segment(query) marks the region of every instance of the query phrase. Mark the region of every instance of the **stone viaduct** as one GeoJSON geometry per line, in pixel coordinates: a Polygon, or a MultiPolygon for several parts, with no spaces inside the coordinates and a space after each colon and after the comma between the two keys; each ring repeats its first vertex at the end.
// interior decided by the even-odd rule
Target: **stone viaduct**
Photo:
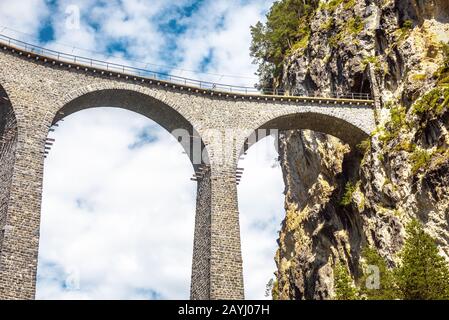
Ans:
{"type": "Polygon", "coordinates": [[[104,106],[119,107],[139,113],[152,119],[171,132],[181,129],[190,133],[186,138],[175,137],[183,144],[197,173],[197,199],[191,284],[191,299],[243,299],[244,295],[236,180],[237,162],[244,149],[248,147],[248,139],[255,130],[262,128],[286,130],[291,129],[309,129],[333,135],[354,146],[369,135],[375,127],[373,101],[367,100],[298,97],[235,93],[178,84],[117,71],[113,72],[87,64],[76,63],[37,53],[29,48],[0,42],[0,253],[0,299],[34,299],[35,293],[43,178],[44,152],[49,129],[62,118],[83,109],[104,106]],[[198,140],[205,156],[197,160],[191,146],[198,140]]]}

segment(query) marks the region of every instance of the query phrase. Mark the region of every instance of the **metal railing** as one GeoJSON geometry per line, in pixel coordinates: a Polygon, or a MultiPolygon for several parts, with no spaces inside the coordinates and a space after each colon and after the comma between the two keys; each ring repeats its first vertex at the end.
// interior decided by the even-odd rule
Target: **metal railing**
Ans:
{"type": "MultiPolygon", "coordinates": [[[[96,69],[138,77],[167,82],[178,85],[197,88],[207,90],[240,94],[284,96],[287,92],[281,89],[261,88],[231,85],[198,80],[168,74],[120,64],[75,55],[61,52],[35,45],[0,34],[0,44],[12,47],[50,59],[60,62],[73,64],[96,69]]],[[[370,95],[365,93],[355,93],[343,94],[329,93],[328,98],[346,99],[369,100],[371,99],[370,95]]]]}

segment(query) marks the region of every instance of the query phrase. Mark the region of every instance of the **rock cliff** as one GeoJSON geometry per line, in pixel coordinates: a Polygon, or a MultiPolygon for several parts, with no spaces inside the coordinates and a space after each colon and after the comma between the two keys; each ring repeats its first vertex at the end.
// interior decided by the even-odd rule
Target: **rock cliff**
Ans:
{"type": "Polygon", "coordinates": [[[449,47],[449,0],[332,0],[328,1],[311,1],[314,10],[308,21],[308,35],[284,61],[282,76],[277,81],[290,93],[320,96],[346,92],[369,93],[375,97],[378,129],[354,151],[336,138],[309,131],[284,132],[281,137],[280,156],[286,189],[286,216],[279,235],[279,248],[275,258],[278,268],[274,290],[279,299],[328,299],[333,297],[333,267],[338,261],[346,265],[353,276],[357,278],[361,249],[367,245],[374,246],[392,267],[397,263],[397,254],[403,245],[405,224],[414,217],[422,221],[430,234],[436,238],[442,255],[449,260],[449,47]]]}

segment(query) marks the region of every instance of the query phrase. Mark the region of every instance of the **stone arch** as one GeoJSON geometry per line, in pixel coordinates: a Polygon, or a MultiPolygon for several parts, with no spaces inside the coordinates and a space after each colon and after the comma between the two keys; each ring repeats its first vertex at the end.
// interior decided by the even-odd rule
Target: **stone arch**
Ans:
{"type": "Polygon", "coordinates": [[[182,114],[178,106],[173,106],[161,97],[155,97],[151,90],[147,90],[138,86],[112,86],[108,84],[104,85],[90,86],[79,89],[65,96],[56,107],[56,112],[49,121],[53,125],[65,117],[82,110],[99,107],[107,107],[120,108],[140,114],[156,122],[174,136],[182,146],[189,157],[195,170],[203,163],[202,152],[206,149],[203,140],[197,130],[192,121],[182,114]]]}
{"type": "Polygon", "coordinates": [[[2,245],[6,222],[12,181],[14,171],[15,157],[17,147],[18,135],[18,127],[16,118],[11,101],[4,87],[0,83],[0,188],[0,253],[2,250],[2,245]]]}
{"type": "Polygon", "coordinates": [[[267,130],[273,130],[271,129],[282,131],[299,129],[316,131],[336,137],[348,144],[352,148],[357,146],[360,142],[369,137],[369,130],[361,125],[355,124],[351,121],[335,115],[315,112],[296,112],[292,113],[282,114],[267,119],[263,119],[259,125],[246,138],[239,150],[241,150],[241,154],[245,152],[255,143],[261,138],[257,133],[258,129],[267,130]],[[256,131],[256,139],[254,142],[254,134],[256,131]],[[253,136],[252,143],[248,140],[253,136]]]}
{"type": "MultiPolygon", "coordinates": [[[[255,122],[255,129],[246,133],[248,134],[244,139],[243,144],[239,150],[241,155],[247,152],[251,147],[267,137],[270,132],[264,132],[272,129],[281,131],[292,130],[310,130],[330,135],[340,139],[351,147],[351,152],[343,161],[343,166],[347,166],[357,171],[357,167],[360,160],[358,157],[358,150],[356,147],[360,142],[369,137],[369,132],[372,126],[369,121],[365,123],[358,117],[363,117],[366,109],[354,106],[334,113],[330,109],[325,107],[320,109],[324,111],[322,113],[311,111],[299,111],[295,112],[284,110],[279,111],[271,115],[263,115],[257,124],[255,122]],[[263,132],[256,132],[261,128],[263,132]]],[[[282,184],[285,188],[287,182],[285,176],[282,184]]],[[[311,176],[310,180],[316,180],[319,176],[311,176]]],[[[241,200],[242,194],[238,193],[238,199],[241,200]]],[[[265,194],[261,193],[259,197],[263,198],[265,194]]],[[[246,238],[243,231],[242,239],[246,238]]],[[[243,267],[248,266],[244,261],[243,267]]],[[[275,222],[280,223],[282,218],[275,222]]],[[[238,165],[240,160],[236,160],[238,165]]],[[[241,211],[240,216],[244,215],[241,211]]],[[[350,223],[356,223],[351,220],[350,223]]],[[[297,209],[302,210],[303,208],[297,209]]]]}
{"type": "MultiPolygon", "coordinates": [[[[175,105],[168,99],[164,99],[164,96],[142,86],[117,83],[102,83],[99,81],[98,83],[77,89],[66,94],[61,98],[56,99],[51,107],[52,112],[45,115],[45,123],[52,126],[56,124],[64,118],[77,112],[100,107],[109,107],[122,109],[140,114],[154,121],[170,133],[176,138],[178,138],[172,131],[178,129],[185,130],[189,135],[189,141],[182,140],[178,140],[190,159],[195,173],[201,165],[208,161],[207,149],[197,129],[198,128],[189,117],[182,114],[181,105],[175,105]],[[199,159],[194,155],[197,151],[194,140],[199,140],[200,153],[205,153],[205,159],[199,159]]],[[[203,204],[202,189],[208,187],[207,182],[205,187],[198,182],[198,190],[197,211],[207,210],[208,203],[203,204]]],[[[205,178],[201,181],[207,181],[209,178],[205,178]]]]}

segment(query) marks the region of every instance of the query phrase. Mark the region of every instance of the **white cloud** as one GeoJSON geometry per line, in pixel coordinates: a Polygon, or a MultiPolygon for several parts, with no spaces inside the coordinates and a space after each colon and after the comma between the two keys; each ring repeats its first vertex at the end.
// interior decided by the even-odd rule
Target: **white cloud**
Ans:
{"type": "Polygon", "coordinates": [[[14,37],[33,42],[42,23],[50,21],[53,25],[55,40],[45,44],[49,48],[78,55],[132,65],[148,69],[159,69],[156,65],[166,66],[174,75],[198,78],[210,81],[238,85],[252,86],[257,80],[254,74],[256,70],[249,55],[250,37],[249,27],[264,18],[264,12],[271,6],[272,0],[230,1],[221,0],[213,1],[206,1],[188,17],[182,17],[181,10],[187,5],[196,2],[195,0],[182,0],[175,3],[159,0],[145,1],[141,0],[109,1],[100,6],[98,2],[85,0],[58,0],[56,5],[50,6],[42,0],[28,0],[14,4],[5,2],[0,4],[0,20],[11,29],[7,33],[14,37]],[[67,11],[68,6],[78,6],[81,15],[80,28],[75,30],[67,27],[67,11]],[[109,44],[126,39],[126,59],[123,52],[115,52],[113,57],[107,54],[109,44]],[[180,28],[184,28],[186,32],[179,34],[166,32],[161,26],[174,20],[180,28]],[[209,52],[214,52],[211,63],[202,69],[202,62],[207,56],[209,52]],[[13,29],[31,34],[31,37],[11,30],[13,29]],[[25,18],[15,19],[24,12],[25,18]]]}
{"type": "Polygon", "coordinates": [[[194,172],[186,155],[182,154],[182,148],[170,134],[142,116],[118,109],[107,108],[87,110],[70,116],[61,125],[55,134],[56,142],[46,162],[44,184],[39,275],[44,277],[46,265],[55,264],[63,269],[63,281],[75,269],[79,275],[81,290],[65,290],[59,282],[51,282],[45,279],[38,285],[37,298],[126,298],[135,297],[135,293],[151,289],[158,292],[162,298],[188,298],[189,292],[195,206],[195,186],[189,179],[194,172]],[[153,125],[152,132],[158,140],[133,151],[127,147],[137,138],[133,134],[149,125],[153,125]],[[176,161],[166,161],[175,157],[176,161]]]}
{"type": "Polygon", "coordinates": [[[245,294],[248,299],[264,299],[266,285],[270,279],[274,278],[273,274],[276,269],[274,258],[277,247],[277,242],[279,227],[284,215],[284,205],[282,193],[284,189],[281,170],[276,160],[278,156],[274,146],[274,139],[270,136],[260,141],[249,149],[248,154],[244,159],[240,161],[239,166],[245,168],[241,183],[238,188],[243,260],[244,266],[245,294]]]}
{"type": "Polygon", "coordinates": [[[179,50],[178,55],[184,57],[181,67],[190,70],[199,70],[202,61],[212,49],[213,59],[211,64],[204,70],[209,73],[225,75],[242,75],[242,78],[207,76],[208,80],[217,82],[224,81],[230,84],[251,86],[256,82],[254,75],[256,68],[252,63],[249,50],[251,41],[250,26],[255,24],[264,17],[264,13],[273,1],[247,1],[238,5],[233,2],[220,0],[218,1],[208,1],[197,14],[189,18],[186,22],[190,30],[185,37],[179,38],[179,50]]]}
{"type": "Polygon", "coordinates": [[[49,10],[44,0],[28,0],[14,1],[0,0],[0,33],[9,35],[13,37],[24,37],[24,33],[36,36],[45,17],[49,14],[49,10]],[[22,32],[22,34],[17,32],[18,31],[22,32]]]}

